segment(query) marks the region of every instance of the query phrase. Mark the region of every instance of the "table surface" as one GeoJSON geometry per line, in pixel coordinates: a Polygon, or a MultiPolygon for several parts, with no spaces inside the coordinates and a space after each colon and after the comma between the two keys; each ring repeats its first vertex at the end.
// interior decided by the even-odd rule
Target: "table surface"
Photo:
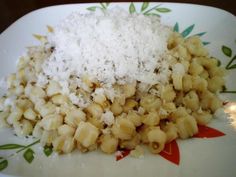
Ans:
{"type": "MultiPolygon", "coordinates": [[[[1,0],[0,3],[0,33],[5,29],[12,23],[22,16],[33,10],[48,6],[56,5],[60,4],[77,3],[83,3],[100,2],[95,0],[96,1],[82,0],[84,1],[78,0],[80,1],[72,0],[15,0],[1,0]]],[[[224,0],[226,1],[220,0],[179,0],[171,1],[172,0],[166,2],[171,2],[191,3],[205,5],[217,7],[228,11],[235,15],[236,15],[236,1],[234,0],[224,0]]],[[[165,1],[160,0],[156,2],[165,2],[165,1]]],[[[123,2],[121,1],[112,1],[115,2],[123,2]]],[[[106,2],[110,2],[108,1],[103,1],[106,2]]],[[[137,1],[132,1],[135,2],[139,2],[137,1]]]]}

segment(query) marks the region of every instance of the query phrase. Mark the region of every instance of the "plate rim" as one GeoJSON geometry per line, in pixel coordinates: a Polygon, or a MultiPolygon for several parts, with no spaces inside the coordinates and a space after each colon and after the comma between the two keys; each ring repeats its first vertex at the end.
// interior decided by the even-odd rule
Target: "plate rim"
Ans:
{"type": "MultiPolygon", "coordinates": [[[[59,7],[59,8],[63,6],[68,6],[87,5],[100,4],[98,3],[90,2],[92,3],[73,3],[65,4],[53,5],[40,8],[33,10],[25,14],[17,19],[7,27],[0,33],[0,41],[2,36],[13,26],[20,21],[29,16],[35,13],[37,13],[41,11],[50,9],[51,8],[55,8],[59,7]]],[[[158,3],[166,5],[171,4],[169,5],[186,6],[190,6],[202,8],[207,8],[212,9],[216,11],[220,11],[235,18],[236,16],[230,12],[224,9],[219,8],[217,7],[206,5],[197,4],[191,3],[185,3],[167,2],[150,2],[148,3],[153,3],[158,4],[158,3]]],[[[111,2],[112,4],[116,4],[120,5],[124,4],[128,4],[131,2],[111,2]]],[[[140,4],[144,2],[144,1],[140,2],[132,2],[135,4],[140,4]]],[[[235,21],[236,23],[236,18],[235,21]]]]}

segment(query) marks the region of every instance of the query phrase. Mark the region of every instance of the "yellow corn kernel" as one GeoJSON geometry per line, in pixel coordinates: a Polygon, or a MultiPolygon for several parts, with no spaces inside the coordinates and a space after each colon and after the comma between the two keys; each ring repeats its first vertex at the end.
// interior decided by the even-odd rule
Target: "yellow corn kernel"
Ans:
{"type": "Polygon", "coordinates": [[[198,110],[200,105],[198,96],[196,92],[195,91],[191,91],[187,93],[183,99],[183,103],[187,109],[188,108],[191,109],[193,111],[194,111],[198,110]]]}
{"type": "Polygon", "coordinates": [[[6,127],[10,127],[9,126],[7,122],[6,119],[9,115],[10,113],[7,111],[3,111],[1,112],[0,113],[0,128],[6,127]]]}
{"type": "Polygon", "coordinates": [[[168,143],[176,139],[177,139],[178,135],[178,130],[176,126],[173,122],[169,122],[161,128],[163,129],[163,130],[166,134],[166,142],[168,143]]]}
{"type": "Polygon", "coordinates": [[[202,73],[204,69],[202,65],[201,65],[196,62],[192,62],[190,65],[189,69],[189,73],[192,75],[196,75],[194,76],[201,74],[202,73]]]}
{"type": "Polygon", "coordinates": [[[165,100],[167,102],[172,102],[176,96],[176,94],[174,90],[172,85],[167,85],[163,87],[162,86],[161,92],[161,96],[162,100],[165,100]]]}
{"type": "Polygon", "coordinates": [[[106,96],[104,94],[104,90],[100,88],[97,88],[93,94],[92,93],[93,99],[94,102],[99,104],[102,105],[103,105],[106,100],[106,96]]]}
{"type": "Polygon", "coordinates": [[[209,74],[207,70],[203,70],[203,72],[199,75],[200,77],[205,79],[208,80],[209,76],[209,74]]]}
{"type": "Polygon", "coordinates": [[[143,156],[144,152],[143,148],[139,145],[135,147],[135,149],[130,152],[130,154],[132,157],[139,158],[143,156]]]}
{"type": "Polygon", "coordinates": [[[127,98],[131,97],[135,94],[136,88],[136,82],[134,82],[132,83],[123,85],[122,87],[122,91],[126,99],[127,98]]]}
{"type": "Polygon", "coordinates": [[[151,111],[155,111],[159,109],[161,105],[161,100],[157,97],[153,95],[149,94],[148,94],[146,95],[145,95],[141,98],[140,103],[140,104],[145,110],[149,112],[151,111]]]}
{"type": "Polygon", "coordinates": [[[35,109],[38,111],[42,117],[45,117],[47,115],[52,114],[56,112],[56,107],[53,103],[49,102],[47,102],[47,103],[43,105],[39,104],[38,109],[39,110],[35,109]]]}
{"type": "Polygon", "coordinates": [[[34,127],[33,132],[32,133],[33,137],[37,138],[41,138],[43,132],[43,128],[41,126],[41,121],[38,121],[34,127]]]}
{"type": "Polygon", "coordinates": [[[192,88],[198,91],[205,91],[207,89],[208,83],[205,79],[200,77],[201,76],[193,76],[192,79],[192,88]]]}
{"type": "Polygon", "coordinates": [[[142,122],[146,125],[151,126],[158,125],[160,121],[160,117],[157,112],[149,112],[149,113],[142,116],[142,122]]]}
{"type": "Polygon", "coordinates": [[[184,117],[182,117],[177,119],[176,124],[176,128],[177,126],[179,136],[181,139],[185,139],[191,137],[198,132],[197,122],[196,122],[195,118],[189,115],[188,115],[184,117]]]}
{"type": "Polygon", "coordinates": [[[46,130],[56,130],[61,124],[62,126],[63,121],[63,117],[61,115],[57,114],[50,114],[44,117],[43,118],[41,121],[41,126],[46,130]]]}
{"type": "Polygon", "coordinates": [[[12,125],[14,122],[18,121],[22,118],[23,112],[20,108],[16,106],[12,111],[11,109],[11,113],[9,115],[7,119],[8,124],[12,125]]]}
{"type": "Polygon", "coordinates": [[[184,44],[184,40],[180,33],[175,32],[171,33],[171,34],[168,39],[168,49],[172,49],[178,45],[183,44],[184,44]]]}
{"type": "Polygon", "coordinates": [[[219,108],[222,106],[222,101],[216,96],[212,93],[208,91],[204,91],[206,92],[202,92],[200,96],[201,100],[200,101],[201,108],[205,110],[210,109],[213,113],[219,108]]]}
{"type": "Polygon", "coordinates": [[[51,131],[44,130],[42,133],[40,140],[41,145],[43,146],[48,145],[49,147],[52,143],[54,139],[55,140],[58,136],[57,131],[55,130],[49,130],[51,131]]]}
{"type": "Polygon", "coordinates": [[[99,132],[97,128],[95,126],[88,122],[80,122],[77,129],[76,130],[74,137],[75,139],[85,147],[87,148],[92,145],[95,144],[99,134],[99,132]]]}
{"type": "Polygon", "coordinates": [[[34,97],[39,98],[44,98],[46,95],[45,91],[40,87],[36,86],[33,86],[31,89],[30,98],[36,98],[34,97]]]}
{"type": "Polygon", "coordinates": [[[120,143],[120,148],[128,149],[132,150],[133,149],[139,144],[140,144],[141,139],[141,135],[137,134],[131,139],[129,140],[122,140],[120,143]]]}
{"type": "Polygon", "coordinates": [[[16,74],[16,78],[21,81],[21,83],[25,84],[26,82],[26,78],[25,69],[22,69],[18,70],[16,74]]]}
{"type": "Polygon", "coordinates": [[[225,75],[225,69],[221,67],[213,67],[209,69],[208,68],[208,72],[210,76],[210,77],[219,76],[220,77],[224,77],[225,75]]]}
{"type": "Polygon", "coordinates": [[[187,38],[185,43],[186,43],[187,48],[190,53],[191,54],[195,56],[207,56],[208,54],[208,52],[206,48],[205,49],[199,37],[197,36],[193,36],[188,38],[187,38]]]}
{"type": "Polygon", "coordinates": [[[25,116],[23,117],[29,120],[36,120],[37,116],[37,115],[33,109],[32,108],[28,108],[27,111],[26,109],[23,115],[25,116]]]}
{"type": "Polygon", "coordinates": [[[13,127],[16,134],[16,135],[20,137],[28,135],[33,131],[33,127],[31,123],[30,122],[30,121],[23,119],[25,120],[23,120],[20,122],[17,121],[13,123],[13,127]]]}
{"type": "Polygon", "coordinates": [[[118,146],[118,139],[114,137],[113,137],[109,134],[105,134],[107,135],[102,135],[100,139],[101,143],[100,147],[103,152],[108,153],[112,153],[116,151],[118,146]]]}
{"type": "Polygon", "coordinates": [[[99,119],[92,117],[88,117],[87,123],[88,121],[90,123],[99,129],[103,129],[104,125],[102,120],[101,122],[101,119],[99,119]]]}
{"type": "Polygon", "coordinates": [[[141,130],[139,131],[139,135],[140,133],[142,143],[146,144],[149,143],[148,139],[148,135],[147,137],[149,130],[150,132],[151,128],[152,127],[148,126],[144,125],[146,126],[142,126],[141,130]]]}
{"type": "Polygon", "coordinates": [[[54,95],[51,99],[53,104],[58,105],[60,105],[68,103],[69,100],[68,99],[65,95],[57,94],[59,95],[54,95]]]}
{"type": "Polygon", "coordinates": [[[62,153],[62,150],[64,143],[66,137],[64,136],[60,136],[56,137],[52,142],[54,152],[55,151],[60,153],[61,151],[62,153]]]}
{"type": "Polygon", "coordinates": [[[182,90],[183,88],[183,82],[182,84],[183,75],[179,74],[172,74],[172,79],[174,88],[177,90],[182,90]]]}
{"type": "Polygon", "coordinates": [[[47,87],[46,92],[48,96],[52,96],[60,93],[61,89],[61,88],[58,82],[54,81],[50,81],[47,87]]]}
{"type": "Polygon", "coordinates": [[[178,107],[174,112],[170,114],[171,121],[172,120],[175,122],[177,119],[188,115],[188,113],[185,107],[178,107]]]}
{"type": "Polygon", "coordinates": [[[132,137],[135,133],[135,127],[132,121],[124,118],[118,118],[120,119],[116,119],[116,121],[113,125],[112,128],[112,132],[116,138],[119,138],[125,140],[131,139],[132,137]]]}
{"type": "Polygon", "coordinates": [[[183,91],[186,92],[190,91],[192,88],[192,79],[190,75],[186,74],[183,76],[183,83],[182,81],[183,87],[183,91]]]}
{"type": "Polygon", "coordinates": [[[103,112],[103,109],[99,104],[93,103],[89,105],[86,109],[86,110],[92,117],[97,118],[99,119],[101,116],[103,112]]]}
{"type": "Polygon", "coordinates": [[[133,111],[129,111],[127,115],[127,119],[128,119],[133,122],[133,123],[136,127],[141,125],[142,124],[142,120],[141,117],[137,112],[133,111]]]}
{"type": "Polygon", "coordinates": [[[219,76],[215,76],[211,78],[208,80],[208,88],[210,91],[215,93],[216,92],[220,90],[222,90],[223,87],[225,83],[224,78],[219,76]]]}
{"type": "Polygon", "coordinates": [[[26,57],[20,57],[17,63],[17,70],[22,69],[20,68],[25,68],[27,64],[28,60],[28,58],[26,57]]]}
{"type": "Polygon", "coordinates": [[[181,60],[180,63],[184,66],[184,70],[186,74],[187,73],[189,69],[190,65],[189,61],[185,60],[181,60]]]}
{"type": "Polygon", "coordinates": [[[60,135],[73,136],[75,132],[75,128],[70,126],[66,124],[64,124],[58,127],[58,134],[60,135]]]}
{"type": "Polygon", "coordinates": [[[171,50],[172,55],[177,58],[186,60],[190,60],[191,59],[191,55],[187,52],[189,51],[182,45],[180,44],[178,45],[171,50]]]}
{"type": "Polygon", "coordinates": [[[65,120],[64,120],[66,124],[67,124],[72,127],[77,127],[81,121],[85,121],[86,119],[86,114],[81,110],[77,108],[72,108],[71,110],[66,113],[65,120]]]}
{"type": "Polygon", "coordinates": [[[72,152],[72,151],[75,147],[75,142],[74,138],[69,136],[68,138],[67,136],[64,142],[64,146],[63,144],[62,150],[64,153],[68,153],[72,152]]]}
{"type": "Polygon", "coordinates": [[[55,138],[52,143],[54,151],[66,153],[70,153],[74,148],[75,147],[75,143],[73,138],[69,136],[59,136],[55,138]]]}
{"type": "Polygon", "coordinates": [[[198,112],[194,112],[192,115],[196,120],[199,125],[207,125],[211,120],[213,116],[209,112],[203,111],[199,113],[198,112]]]}
{"type": "Polygon", "coordinates": [[[91,78],[87,75],[83,75],[85,76],[82,76],[82,81],[85,83],[88,88],[92,88],[93,86],[93,82],[91,78]]]}
{"type": "Polygon", "coordinates": [[[7,78],[6,83],[7,81],[7,87],[10,88],[14,87],[15,86],[16,74],[10,74],[7,78]]]}
{"type": "Polygon", "coordinates": [[[112,104],[110,108],[112,113],[116,116],[122,113],[123,109],[122,107],[116,99],[115,99],[112,104]]]}
{"type": "Polygon", "coordinates": [[[176,106],[175,103],[171,102],[167,103],[163,103],[162,107],[166,112],[167,110],[168,115],[169,114],[175,111],[176,110],[176,106]]]}
{"type": "Polygon", "coordinates": [[[31,122],[28,120],[24,119],[21,121],[22,127],[22,135],[25,136],[31,134],[33,130],[33,126],[31,122]]]}
{"type": "Polygon", "coordinates": [[[138,103],[133,99],[127,99],[124,106],[123,107],[123,112],[127,113],[134,108],[134,107],[138,105],[138,103]]]}
{"type": "Polygon", "coordinates": [[[152,153],[160,153],[164,148],[166,141],[166,136],[165,132],[164,132],[159,128],[161,127],[154,127],[148,132],[147,136],[149,143],[149,148],[152,153]]]}
{"type": "Polygon", "coordinates": [[[16,106],[17,106],[23,110],[27,110],[29,108],[33,108],[33,104],[30,100],[22,98],[20,98],[16,100],[16,106]]]}
{"type": "Polygon", "coordinates": [[[214,95],[212,98],[210,105],[210,108],[213,113],[218,109],[221,107],[222,107],[222,102],[218,97],[214,95]]]}

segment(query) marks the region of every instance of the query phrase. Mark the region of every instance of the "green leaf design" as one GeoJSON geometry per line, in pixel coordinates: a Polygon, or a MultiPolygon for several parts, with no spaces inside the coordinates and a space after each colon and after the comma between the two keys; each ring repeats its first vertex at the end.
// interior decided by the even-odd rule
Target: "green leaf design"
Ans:
{"type": "Polygon", "coordinates": [[[231,48],[228,47],[223,45],[222,47],[222,51],[226,56],[231,57],[232,56],[232,52],[231,48]]]}
{"type": "Polygon", "coordinates": [[[3,169],[7,168],[8,164],[8,161],[5,159],[1,157],[0,158],[0,159],[4,159],[0,161],[0,171],[5,170],[3,169]]]}
{"type": "Polygon", "coordinates": [[[134,5],[132,1],[129,7],[129,11],[131,15],[132,14],[136,12],[135,6],[134,5]]]}
{"type": "Polygon", "coordinates": [[[166,8],[158,8],[155,10],[161,13],[167,13],[171,11],[170,9],[166,8]]]}
{"type": "Polygon", "coordinates": [[[221,61],[217,59],[217,66],[221,66],[221,61]]]}
{"type": "Polygon", "coordinates": [[[106,6],[102,3],[101,3],[99,4],[103,7],[101,8],[105,10],[106,8],[106,6]]]}
{"type": "Polygon", "coordinates": [[[230,65],[229,69],[235,69],[236,68],[236,64],[235,64],[231,66],[230,65]]]}
{"type": "Polygon", "coordinates": [[[98,8],[99,7],[93,6],[92,7],[88,7],[87,10],[91,11],[95,11],[97,7],[98,8]]]}
{"type": "Polygon", "coordinates": [[[236,94],[236,91],[226,90],[219,92],[222,93],[227,93],[236,94]]]}
{"type": "Polygon", "coordinates": [[[226,86],[224,84],[222,87],[222,91],[220,92],[223,92],[227,90],[226,86]]]}
{"type": "Polygon", "coordinates": [[[189,35],[192,31],[195,25],[194,24],[190,26],[185,29],[181,34],[184,38],[185,37],[189,35]]]}
{"type": "Polygon", "coordinates": [[[179,26],[177,21],[176,24],[174,26],[173,31],[175,32],[179,32],[179,26]]]}
{"type": "Polygon", "coordinates": [[[108,7],[110,3],[106,2],[108,3],[105,3],[107,7],[108,7]]]}
{"type": "Polygon", "coordinates": [[[53,151],[51,146],[45,146],[44,149],[44,153],[46,156],[50,156],[51,155],[53,151]]]}
{"type": "Polygon", "coordinates": [[[149,2],[143,2],[141,9],[141,13],[142,12],[148,8],[149,4],[149,2]]]}
{"type": "Polygon", "coordinates": [[[207,45],[211,43],[209,42],[203,41],[202,43],[203,45],[207,45]]]}
{"type": "Polygon", "coordinates": [[[29,163],[31,163],[33,161],[34,157],[34,151],[30,148],[26,150],[23,155],[24,159],[29,163]]]}
{"type": "Polygon", "coordinates": [[[226,66],[225,68],[229,70],[230,69],[235,69],[236,65],[236,64],[231,65],[236,59],[236,54],[229,62],[226,66]]]}
{"type": "Polygon", "coordinates": [[[154,15],[152,16],[156,16],[160,17],[160,15],[155,13],[149,13],[145,15],[151,16],[154,15]]]}
{"type": "Polygon", "coordinates": [[[0,148],[0,150],[8,150],[17,149],[25,147],[25,146],[17,144],[4,144],[6,145],[1,145],[0,148]]]}
{"type": "Polygon", "coordinates": [[[199,36],[200,37],[204,35],[205,34],[207,33],[205,32],[200,32],[202,33],[195,34],[195,36],[199,36]]]}

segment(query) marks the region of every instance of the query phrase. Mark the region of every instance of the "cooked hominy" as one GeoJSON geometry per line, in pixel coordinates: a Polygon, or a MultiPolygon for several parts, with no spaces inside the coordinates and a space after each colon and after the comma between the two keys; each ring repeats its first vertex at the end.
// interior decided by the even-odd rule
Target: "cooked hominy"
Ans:
{"type": "Polygon", "coordinates": [[[205,125],[210,122],[214,113],[223,105],[217,94],[224,87],[224,69],[217,66],[217,60],[209,56],[208,51],[203,45],[199,37],[195,36],[185,39],[178,33],[172,32],[170,27],[162,25],[159,18],[155,16],[145,16],[141,14],[130,14],[120,9],[113,9],[105,12],[101,11],[88,14],[73,13],[52,30],[47,41],[45,37],[41,46],[30,47],[26,56],[20,58],[17,67],[17,72],[9,75],[6,80],[7,88],[6,95],[0,98],[0,127],[11,126],[18,136],[32,135],[40,140],[42,145],[52,145],[54,150],[60,153],[69,153],[77,147],[82,153],[100,148],[104,153],[112,153],[122,148],[129,149],[134,157],[138,157],[144,153],[139,144],[146,144],[152,153],[158,153],[162,151],[166,144],[178,138],[184,139],[192,137],[198,132],[198,125],[205,125]]]}

